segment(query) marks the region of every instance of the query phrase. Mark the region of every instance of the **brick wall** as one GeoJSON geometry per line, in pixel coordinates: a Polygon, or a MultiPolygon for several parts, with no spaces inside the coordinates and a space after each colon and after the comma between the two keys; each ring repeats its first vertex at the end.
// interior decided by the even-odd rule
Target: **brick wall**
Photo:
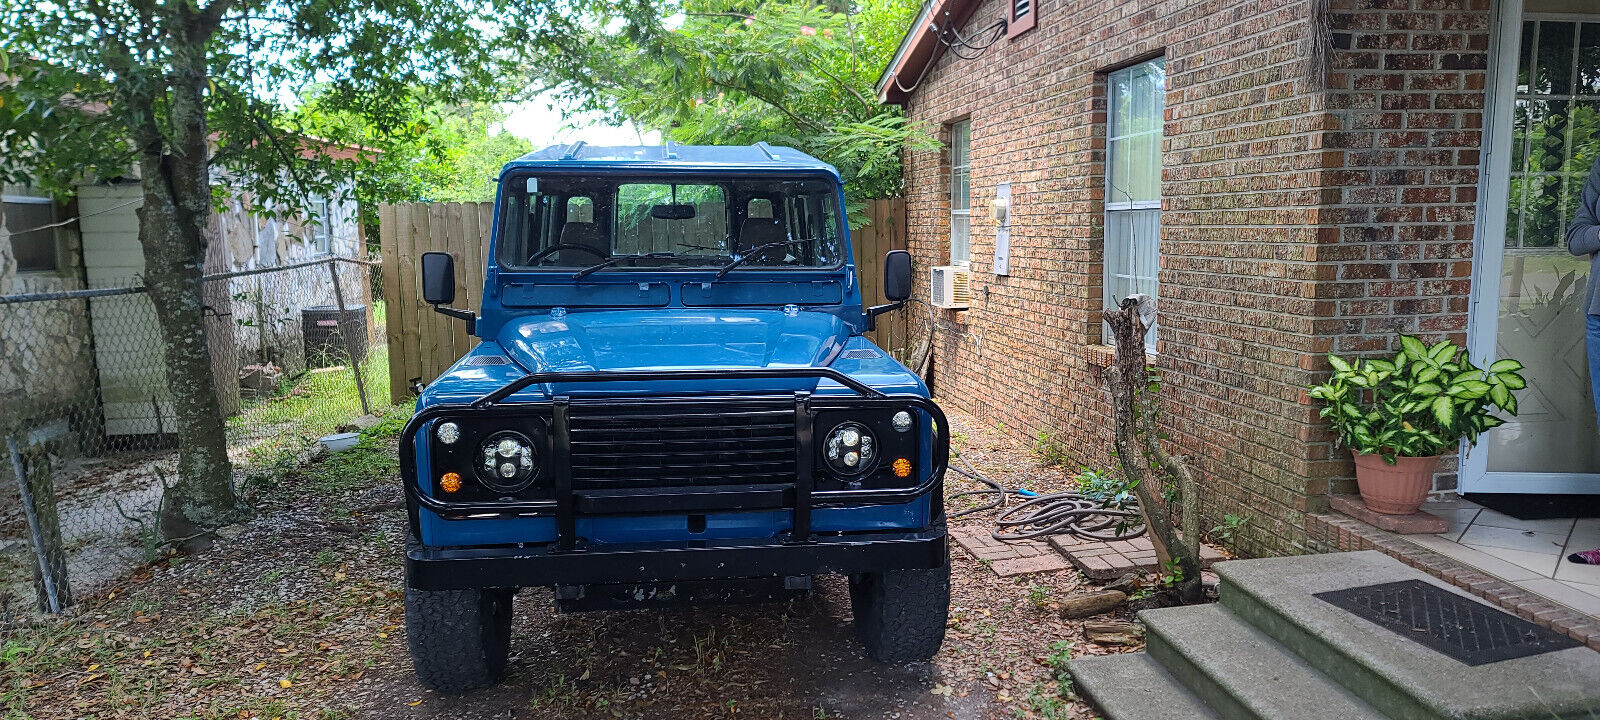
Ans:
{"type": "MultiPolygon", "coordinates": [[[[1200,466],[1207,528],[1229,511],[1252,518],[1235,544],[1245,553],[1285,552],[1304,548],[1304,514],[1351,471],[1346,453],[1332,449],[1302,388],[1323,376],[1327,350],[1377,350],[1396,326],[1438,334],[1464,329],[1477,129],[1481,104],[1483,31],[1488,14],[1461,6],[1470,0],[1333,0],[1338,51],[1326,96],[1303,79],[1311,0],[1041,0],[1038,28],[999,43],[976,61],[942,55],[905,105],[911,117],[936,129],[964,117],[972,120],[972,308],[963,312],[936,311],[935,391],[942,401],[1031,440],[1047,433],[1078,462],[1107,467],[1110,424],[1100,370],[1110,358],[1100,339],[1105,98],[1104,73],[1161,54],[1167,61],[1159,359],[1172,444],[1200,466]],[[992,275],[994,227],[987,210],[1000,181],[1012,182],[1011,275],[992,275]],[[1386,206],[1401,205],[1417,217],[1389,218],[1386,206]],[[1397,43],[1405,36],[1405,51],[1361,47],[1397,43]]],[[[948,261],[948,158],[938,150],[907,154],[909,244],[921,269],[948,261]]],[[[969,33],[999,19],[1003,4],[986,1],[963,27],[969,33]]]]}
{"type": "MultiPolygon", "coordinates": [[[[1332,14],[1336,52],[1328,84],[1327,178],[1338,194],[1329,198],[1326,221],[1339,227],[1337,240],[1321,249],[1320,259],[1333,267],[1319,296],[1328,300],[1335,352],[1355,354],[1398,350],[1395,333],[1419,334],[1431,342],[1447,338],[1465,344],[1466,335],[1490,27],[1489,0],[1333,0],[1332,14]]],[[[1455,488],[1455,457],[1447,458],[1436,485],[1440,490],[1455,488]]],[[[1354,491],[1352,480],[1339,481],[1336,490],[1354,491]]]]}

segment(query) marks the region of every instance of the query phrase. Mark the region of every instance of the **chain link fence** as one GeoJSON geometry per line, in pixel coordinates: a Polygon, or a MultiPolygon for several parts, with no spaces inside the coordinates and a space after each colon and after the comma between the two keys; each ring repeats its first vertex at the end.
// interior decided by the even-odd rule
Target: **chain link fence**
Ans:
{"type": "MultiPolygon", "coordinates": [[[[178,439],[155,307],[137,280],[112,287],[0,296],[0,568],[0,621],[35,610],[56,610],[112,584],[128,570],[148,560],[156,547],[155,519],[164,486],[173,477],[178,439]]],[[[212,358],[212,375],[226,421],[230,457],[239,469],[271,463],[390,405],[381,264],[345,258],[329,258],[294,265],[207,276],[204,283],[205,331],[212,358]]]]}

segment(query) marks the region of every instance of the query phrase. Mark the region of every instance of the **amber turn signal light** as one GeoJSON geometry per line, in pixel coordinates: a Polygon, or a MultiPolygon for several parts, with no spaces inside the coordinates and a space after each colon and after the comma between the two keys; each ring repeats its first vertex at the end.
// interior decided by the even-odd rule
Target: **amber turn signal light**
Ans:
{"type": "Polygon", "coordinates": [[[440,477],[440,488],[447,493],[454,493],[460,490],[462,486],[461,476],[455,472],[448,472],[440,477]]]}
{"type": "Polygon", "coordinates": [[[912,468],[911,462],[906,458],[896,458],[892,464],[892,470],[895,476],[899,478],[905,478],[910,476],[912,468]]]}

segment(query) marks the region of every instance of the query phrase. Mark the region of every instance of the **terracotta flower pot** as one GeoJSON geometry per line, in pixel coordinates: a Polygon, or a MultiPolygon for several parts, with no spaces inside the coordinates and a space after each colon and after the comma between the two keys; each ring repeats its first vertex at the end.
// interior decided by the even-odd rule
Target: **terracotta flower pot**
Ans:
{"type": "Polygon", "coordinates": [[[1387,464],[1381,455],[1356,453],[1354,457],[1359,491],[1367,507],[1373,511],[1386,514],[1405,515],[1416,513],[1432,487],[1433,476],[1441,456],[1417,457],[1398,457],[1394,465],[1387,464]]]}

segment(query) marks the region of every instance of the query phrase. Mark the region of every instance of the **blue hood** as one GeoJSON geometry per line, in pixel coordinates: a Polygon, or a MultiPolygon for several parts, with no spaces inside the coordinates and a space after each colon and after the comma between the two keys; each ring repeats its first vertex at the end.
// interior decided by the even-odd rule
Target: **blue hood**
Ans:
{"type": "Polygon", "coordinates": [[[850,339],[850,327],[833,314],[805,311],[792,316],[778,310],[678,309],[575,311],[559,318],[544,314],[516,319],[505,324],[496,338],[512,359],[531,372],[566,371],[719,368],[769,368],[827,366],[850,339]]]}

